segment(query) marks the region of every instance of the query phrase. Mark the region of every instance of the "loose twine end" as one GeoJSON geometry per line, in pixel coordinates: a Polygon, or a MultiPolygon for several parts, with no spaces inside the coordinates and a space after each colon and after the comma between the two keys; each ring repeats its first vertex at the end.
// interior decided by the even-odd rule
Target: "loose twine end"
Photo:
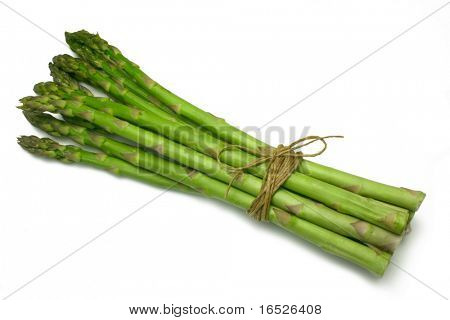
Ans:
{"type": "Polygon", "coordinates": [[[261,188],[258,195],[252,203],[247,212],[249,215],[259,221],[267,221],[272,198],[274,194],[285,182],[298,167],[302,160],[307,157],[315,157],[320,155],[326,151],[328,145],[325,139],[336,138],[343,138],[343,136],[307,136],[297,140],[286,146],[281,144],[275,148],[270,147],[263,150],[257,151],[238,145],[230,145],[223,148],[217,155],[217,161],[222,164],[220,156],[226,151],[237,149],[252,153],[256,155],[256,159],[241,167],[227,167],[234,174],[228,186],[225,196],[228,197],[229,192],[233,184],[246,170],[267,162],[267,169],[263,179],[261,188]],[[301,148],[320,141],[323,147],[318,151],[314,153],[302,153],[301,148]]]}

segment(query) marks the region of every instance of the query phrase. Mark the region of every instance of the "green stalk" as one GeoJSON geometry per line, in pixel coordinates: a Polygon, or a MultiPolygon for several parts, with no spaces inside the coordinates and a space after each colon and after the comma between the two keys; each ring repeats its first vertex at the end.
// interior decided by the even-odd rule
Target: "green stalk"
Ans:
{"type": "MultiPolygon", "coordinates": [[[[324,206],[307,199],[294,195],[289,198],[286,193],[284,197],[279,192],[273,200],[273,204],[278,207],[283,208],[303,219],[335,232],[375,246],[387,252],[393,252],[401,240],[401,237],[395,235],[383,229],[352,217],[340,214],[324,206]]],[[[82,127],[63,122],[47,114],[29,113],[25,112],[25,115],[30,123],[52,135],[57,136],[65,136],[81,144],[99,148],[108,153],[121,149],[120,153],[113,153],[114,156],[125,160],[130,161],[130,157],[124,157],[123,155],[138,154],[138,159],[144,159],[147,155],[137,148],[125,145],[82,127]],[[110,145],[114,146],[111,151],[110,145]]],[[[131,156],[131,160],[137,158],[131,156]]]]}
{"type": "MultiPolygon", "coordinates": [[[[283,186],[288,189],[319,201],[336,210],[365,220],[398,234],[403,233],[410,215],[404,210],[397,209],[369,198],[365,198],[349,191],[321,181],[307,175],[296,173],[290,176],[283,186]]],[[[162,115],[157,121],[167,119],[174,125],[180,121],[159,109],[155,109],[144,100],[128,90],[124,90],[101,72],[80,60],[67,55],[62,55],[54,57],[53,62],[64,71],[74,75],[79,79],[100,85],[113,95],[117,97],[132,97],[134,104],[138,103],[142,110],[148,111],[154,117],[162,115]]],[[[193,127],[182,123],[188,130],[199,133],[188,135],[191,145],[204,149],[200,151],[213,157],[217,155],[219,148],[211,147],[211,143],[204,142],[211,140],[212,136],[205,134],[193,127]],[[191,141],[196,135],[200,143],[191,141]]],[[[241,156],[226,157],[226,162],[234,166],[244,166],[248,161],[250,154],[234,150],[232,154],[241,156]]],[[[264,165],[257,168],[252,168],[252,173],[260,176],[264,176],[264,165]]],[[[102,99],[84,97],[84,102],[93,104],[102,99]]],[[[130,117],[135,118],[139,116],[139,110],[132,107],[130,117]]],[[[117,103],[104,99],[104,103],[110,104],[109,110],[113,110],[117,103]]],[[[174,126],[165,126],[162,130],[168,130],[174,126]]]]}
{"type": "MultiPolygon", "coordinates": [[[[108,74],[114,75],[114,77],[119,85],[126,87],[139,96],[151,102],[155,106],[161,109],[167,110],[166,106],[161,102],[143,89],[136,83],[128,78],[125,72],[120,69],[116,68],[111,68],[109,63],[103,60],[95,60],[94,55],[89,48],[75,45],[74,47],[77,47],[77,51],[80,56],[87,59],[93,59],[92,62],[97,68],[101,69],[106,70],[108,74]]],[[[55,80],[57,82],[56,80],[62,77],[67,78],[71,78],[70,76],[58,68],[54,66],[51,62],[49,65],[51,71],[51,75],[55,80]]],[[[82,90],[85,87],[81,87],[82,90]]],[[[76,82],[74,79],[71,80],[76,82]]]]}
{"type": "Polygon", "coordinates": [[[148,184],[163,188],[176,190],[181,192],[194,193],[195,190],[186,186],[185,185],[162,176],[145,170],[140,169],[122,160],[109,156],[104,153],[95,153],[86,151],[74,146],[61,146],[49,138],[40,139],[31,135],[30,137],[18,137],[18,143],[24,148],[32,153],[49,158],[54,158],[62,162],[69,163],[81,163],[107,171],[115,175],[132,178],[148,184]]]}
{"type": "MultiPolygon", "coordinates": [[[[261,188],[262,180],[244,173],[239,179],[233,179],[233,176],[213,159],[205,156],[165,138],[142,129],[122,120],[88,107],[76,101],[39,101],[26,99],[22,108],[30,110],[57,112],[70,116],[78,116],[101,127],[107,131],[137,142],[141,145],[149,148],[167,157],[175,160],[185,165],[196,169],[226,183],[230,183],[244,191],[256,196],[261,188]]],[[[323,206],[316,205],[311,201],[282,189],[275,193],[272,199],[274,205],[306,218],[320,225],[325,225],[335,231],[364,240],[379,247],[387,247],[394,249],[399,240],[391,234],[383,232],[380,228],[376,228],[347,216],[341,215],[323,206]]]]}
{"type": "MultiPolygon", "coordinates": [[[[76,52],[80,46],[87,48],[98,54],[84,57],[90,61],[105,60],[99,67],[107,65],[106,72],[117,79],[121,78],[117,72],[109,72],[116,69],[121,69],[145,90],[169,107],[176,113],[209,130],[222,139],[232,144],[244,146],[257,153],[262,149],[266,149],[270,146],[226,123],[226,121],[200,109],[179,97],[163,87],[148,76],[134,63],[125,57],[117,48],[110,45],[97,35],[93,35],[84,30],[73,33],[66,33],[66,41],[76,52]]],[[[299,166],[298,171],[328,183],[332,184],[363,196],[394,204],[412,211],[417,211],[425,196],[423,192],[386,185],[305,160],[299,166]]],[[[124,101],[128,104],[137,105],[132,103],[124,101]]]]}
{"type": "Polygon", "coordinates": [[[107,74],[113,75],[114,79],[119,79],[118,83],[127,87],[138,95],[145,99],[149,99],[154,98],[137,84],[128,78],[125,72],[118,68],[113,68],[110,63],[102,59],[97,59],[95,54],[90,48],[77,44],[73,44],[73,51],[79,56],[83,59],[90,62],[93,66],[99,69],[103,69],[107,74]]]}
{"type": "MultiPolygon", "coordinates": [[[[211,157],[216,158],[220,151],[227,146],[224,142],[197,128],[171,117],[162,118],[150,111],[134,109],[113,101],[107,98],[92,97],[84,95],[80,91],[72,89],[50,82],[36,84],[33,91],[42,95],[48,94],[50,99],[60,98],[70,100],[78,100],[89,106],[117,117],[144,128],[149,129],[211,157]]],[[[371,199],[364,199],[351,193],[326,185],[328,191],[330,189],[342,197],[330,197],[326,194],[322,196],[323,189],[319,190],[310,190],[310,186],[315,186],[309,181],[305,181],[304,177],[298,173],[293,173],[284,187],[317,200],[344,213],[350,214],[366,210],[367,206],[373,211],[378,211],[379,206],[388,207],[387,210],[401,211],[408,214],[407,210],[396,207],[371,199]]],[[[238,149],[234,149],[221,154],[221,161],[235,167],[241,167],[256,159],[257,157],[238,149]]],[[[246,170],[257,177],[263,177],[267,169],[266,163],[246,170]]],[[[44,97],[39,97],[38,100],[47,99],[44,97]]]]}
{"type": "MultiPolygon", "coordinates": [[[[320,247],[324,250],[354,263],[378,275],[382,275],[388,266],[390,258],[390,254],[374,249],[336,234],[332,232],[300,219],[282,210],[271,206],[269,214],[269,221],[320,247]]],[[[39,139],[35,137],[20,137],[19,142],[24,149],[38,155],[47,157],[62,161],[91,163],[85,160],[91,155],[80,148],[73,146],[62,146],[49,139],[39,139]]],[[[206,176],[196,171],[187,169],[158,157],[154,156],[152,158],[157,166],[171,167],[172,177],[185,184],[200,190],[206,195],[210,197],[222,199],[224,194],[227,189],[227,185],[206,176]]],[[[227,202],[244,209],[248,209],[255,198],[245,193],[234,188],[231,188],[228,195],[227,202]]],[[[92,154],[91,160],[96,159],[96,155],[92,154]]]]}
{"type": "Polygon", "coordinates": [[[62,116],[63,119],[68,123],[79,126],[85,127],[91,130],[95,130],[100,133],[105,134],[107,134],[107,132],[91,123],[82,119],[74,117],[62,116]]]}

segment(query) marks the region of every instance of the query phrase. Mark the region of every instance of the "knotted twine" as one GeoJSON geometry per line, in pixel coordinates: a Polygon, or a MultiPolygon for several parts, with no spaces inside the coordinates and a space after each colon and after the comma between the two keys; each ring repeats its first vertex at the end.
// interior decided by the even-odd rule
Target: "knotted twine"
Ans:
{"type": "Polygon", "coordinates": [[[229,145],[223,148],[217,155],[217,161],[221,164],[220,156],[226,151],[237,149],[251,153],[258,157],[241,167],[228,167],[228,170],[234,174],[234,175],[228,186],[226,197],[227,197],[230,189],[235,180],[239,178],[245,172],[243,171],[267,162],[267,169],[263,178],[261,188],[258,195],[252,203],[250,207],[247,211],[249,215],[259,221],[267,221],[272,198],[274,194],[286,181],[298,167],[303,159],[307,157],[315,157],[324,153],[327,148],[327,144],[326,139],[333,138],[343,138],[343,136],[307,136],[297,140],[286,146],[281,144],[274,148],[270,147],[262,149],[258,151],[239,145],[229,145]],[[323,144],[322,149],[314,153],[304,153],[299,149],[319,141],[323,144]]]}

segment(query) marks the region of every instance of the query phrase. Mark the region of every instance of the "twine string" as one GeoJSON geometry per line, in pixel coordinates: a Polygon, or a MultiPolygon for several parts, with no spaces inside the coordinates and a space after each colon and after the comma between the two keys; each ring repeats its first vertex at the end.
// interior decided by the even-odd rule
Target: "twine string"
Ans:
{"type": "Polygon", "coordinates": [[[262,185],[258,195],[252,203],[247,212],[249,215],[259,221],[267,221],[270,206],[272,198],[275,193],[286,181],[298,167],[303,158],[319,156],[326,151],[328,145],[325,139],[334,138],[343,138],[343,136],[307,136],[297,140],[286,146],[281,144],[274,148],[270,147],[256,151],[240,145],[229,145],[223,148],[217,155],[217,161],[221,164],[220,156],[226,151],[236,149],[255,154],[258,157],[241,167],[228,167],[228,170],[232,172],[233,176],[228,186],[225,197],[227,197],[232,185],[246,170],[267,162],[267,169],[262,181],[262,185]],[[322,147],[319,151],[312,153],[302,153],[301,148],[317,142],[322,142],[322,147]]]}

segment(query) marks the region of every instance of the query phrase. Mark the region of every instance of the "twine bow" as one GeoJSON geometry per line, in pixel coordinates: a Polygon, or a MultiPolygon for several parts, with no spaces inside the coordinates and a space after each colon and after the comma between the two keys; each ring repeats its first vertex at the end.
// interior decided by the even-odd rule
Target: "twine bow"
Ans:
{"type": "Polygon", "coordinates": [[[229,170],[235,174],[228,186],[226,197],[235,180],[245,172],[243,171],[267,162],[267,169],[263,179],[261,188],[258,195],[252,203],[247,212],[249,215],[259,221],[268,221],[268,214],[272,198],[274,194],[285,182],[297,168],[301,162],[303,158],[320,156],[327,148],[327,144],[326,139],[333,138],[343,138],[343,136],[307,136],[297,140],[286,146],[281,144],[274,148],[270,147],[257,151],[238,145],[230,145],[223,148],[217,155],[217,161],[222,164],[220,157],[227,150],[238,149],[255,154],[258,158],[241,167],[229,167],[229,170]],[[319,141],[323,144],[322,149],[314,153],[305,154],[299,149],[319,141]]]}

